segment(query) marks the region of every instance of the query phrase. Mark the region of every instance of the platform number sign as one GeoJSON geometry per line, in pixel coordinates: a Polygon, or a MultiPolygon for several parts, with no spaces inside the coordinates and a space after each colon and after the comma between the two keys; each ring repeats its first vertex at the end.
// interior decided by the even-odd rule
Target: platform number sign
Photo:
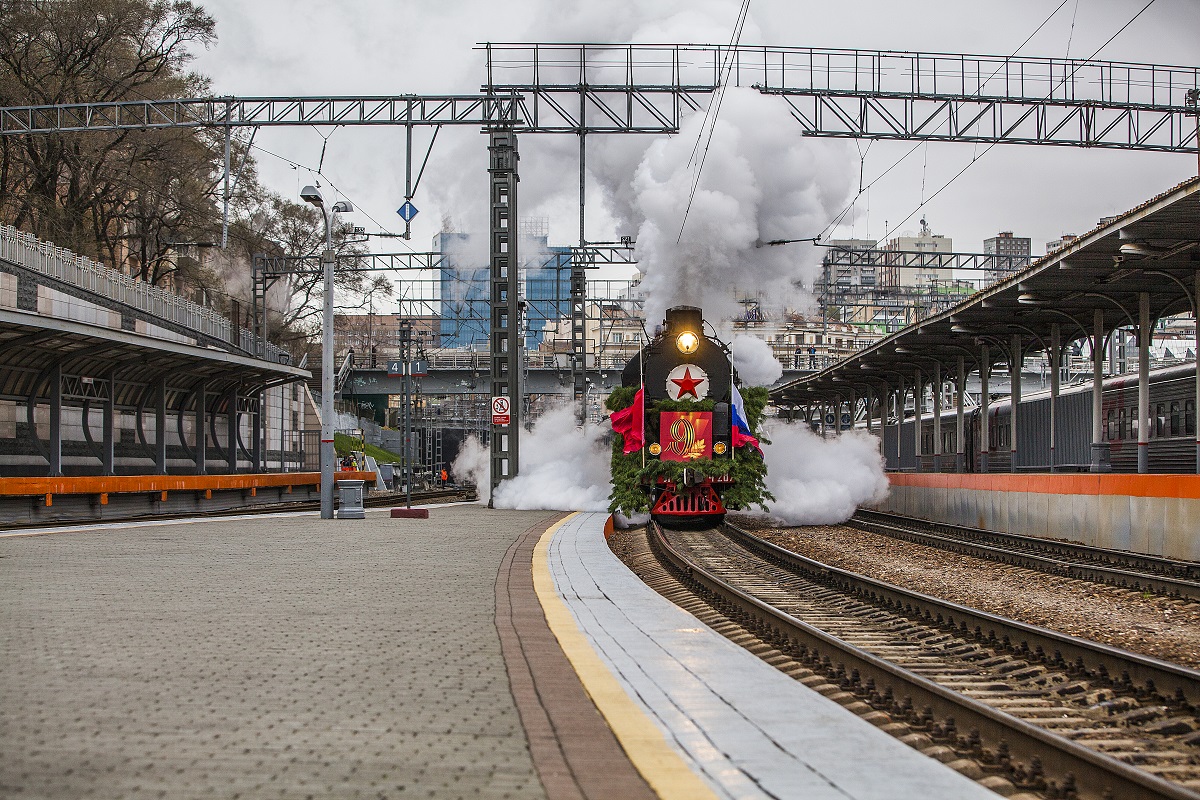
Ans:
{"type": "Polygon", "coordinates": [[[510,399],[506,396],[498,396],[492,398],[491,402],[492,414],[492,424],[497,425],[509,425],[511,420],[510,409],[510,399]]]}

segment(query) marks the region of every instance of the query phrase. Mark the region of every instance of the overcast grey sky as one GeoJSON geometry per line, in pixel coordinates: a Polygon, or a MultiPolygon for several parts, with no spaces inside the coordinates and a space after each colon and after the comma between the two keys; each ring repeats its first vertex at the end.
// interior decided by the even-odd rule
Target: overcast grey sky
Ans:
{"type": "MultiPolygon", "coordinates": [[[[472,45],[484,41],[655,41],[728,42],[740,3],[733,0],[690,0],[561,2],[557,0],[462,0],[322,2],[315,0],[208,0],[204,4],[217,20],[219,44],[197,58],[196,67],[213,78],[216,93],[241,95],[446,93],[476,91],[483,79],[482,56],[472,45]]],[[[936,232],[953,237],[958,251],[979,251],[985,238],[1005,229],[1033,238],[1036,253],[1061,233],[1087,231],[1099,217],[1124,211],[1197,172],[1195,156],[1009,145],[996,147],[921,211],[936,232]]],[[[1060,0],[864,0],[814,3],[791,0],[753,0],[742,43],[1009,55],[1046,17],[1060,0]]],[[[354,224],[402,229],[394,210],[403,200],[403,130],[337,129],[329,138],[322,172],[362,210],[354,224]]],[[[486,189],[486,138],[473,129],[443,130],[414,203],[422,210],[414,226],[413,249],[425,249],[447,215],[461,228],[472,225],[471,196],[486,189]]],[[[836,236],[880,236],[886,222],[904,218],[927,196],[969,162],[977,149],[970,144],[929,144],[884,178],[858,205],[856,220],[834,232],[836,236]]],[[[1200,64],[1200,0],[1159,0],[1097,57],[1101,59],[1183,65],[1200,64]]],[[[552,243],[570,243],[578,227],[572,205],[577,189],[572,171],[563,172],[565,156],[575,151],[573,136],[522,138],[522,215],[551,216],[552,243]]],[[[1031,56],[1088,56],[1142,7],[1144,0],[1070,0],[1020,54],[1031,56]]],[[[255,143],[315,169],[321,155],[322,137],[316,130],[262,130],[255,143]]],[[[293,200],[311,176],[261,152],[257,154],[265,183],[293,200]]],[[[864,171],[868,181],[891,165],[912,144],[877,142],[869,152],[864,171]]],[[[588,233],[594,240],[622,234],[597,190],[588,233]]],[[[824,158],[845,159],[843,172],[858,177],[859,159],[854,143],[835,143],[820,150],[824,158]]],[[[429,134],[417,133],[418,149],[429,134]]],[[[918,213],[905,228],[917,228],[918,213]]]]}

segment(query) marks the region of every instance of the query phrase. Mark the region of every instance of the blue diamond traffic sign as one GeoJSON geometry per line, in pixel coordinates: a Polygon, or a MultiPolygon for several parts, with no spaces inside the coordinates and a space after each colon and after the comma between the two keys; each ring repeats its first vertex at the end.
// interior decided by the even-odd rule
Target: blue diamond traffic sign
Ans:
{"type": "Polygon", "coordinates": [[[397,209],[396,213],[401,216],[404,221],[409,222],[420,212],[411,202],[406,201],[401,207],[397,209]]]}

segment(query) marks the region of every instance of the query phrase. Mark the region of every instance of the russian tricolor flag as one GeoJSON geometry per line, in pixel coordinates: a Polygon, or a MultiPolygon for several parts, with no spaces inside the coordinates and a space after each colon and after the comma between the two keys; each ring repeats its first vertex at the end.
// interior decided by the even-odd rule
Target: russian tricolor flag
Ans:
{"type": "Polygon", "coordinates": [[[748,423],[743,400],[735,384],[732,388],[732,443],[735,448],[748,444],[761,452],[761,448],[758,441],[753,435],[748,423]]]}

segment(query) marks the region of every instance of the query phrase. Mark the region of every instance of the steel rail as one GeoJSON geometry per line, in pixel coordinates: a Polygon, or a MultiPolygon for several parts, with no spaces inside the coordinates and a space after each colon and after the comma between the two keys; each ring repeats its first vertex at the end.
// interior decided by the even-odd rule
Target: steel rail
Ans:
{"type": "MultiPolygon", "coordinates": [[[[839,671],[849,675],[856,673],[859,683],[873,683],[876,691],[902,698],[901,706],[924,707],[926,717],[941,718],[949,731],[966,728],[985,745],[996,751],[1039,760],[1043,771],[1061,777],[1062,784],[1050,787],[1056,791],[1073,788],[1081,798],[1121,798],[1125,800],[1197,800],[1194,792],[1009,715],[983,703],[960,694],[847,643],[740,590],[692,561],[669,542],[656,524],[651,526],[651,544],[685,580],[700,587],[703,591],[724,601],[764,630],[795,645],[805,657],[811,652],[838,662],[839,671]]],[[[829,575],[843,572],[784,550],[746,533],[781,557],[768,560],[791,563],[787,556],[795,557],[806,571],[815,570],[829,575]]],[[[963,616],[979,613],[962,608],[963,616]]],[[[918,603],[923,596],[911,595],[918,603]]],[[[725,525],[728,529],[739,531],[735,526],[725,525]]]]}
{"type": "MultiPolygon", "coordinates": [[[[1169,596],[1200,600],[1200,581],[1162,575],[1163,570],[1191,574],[1200,569],[1199,564],[1146,557],[1145,562],[1159,562],[1160,569],[1151,573],[1089,563],[1096,560],[1120,561],[1121,552],[1079,545],[1078,550],[1070,544],[1041,540],[1037,538],[936,523],[928,523],[933,530],[941,529],[945,535],[930,531],[917,530],[916,526],[926,521],[882,513],[861,511],[846,524],[862,530],[967,555],[1140,591],[1151,591],[1169,596]],[[1010,548],[1014,543],[1031,549],[1062,553],[1066,556],[1082,559],[1085,563],[1048,557],[1010,548]],[[970,541],[969,537],[993,542],[989,544],[970,541]]],[[[1134,553],[1129,565],[1144,562],[1134,553]]]]}
{"type": "Polygon", "coordinates": [[[1132,686],[1148,694],[1156,694],[1165,699],[1178,698],[1194,706],[1200,706],[1200,671],[981,611],[902,588],[810,559],[766,541],[734,525],[725,523],[740,543],[781,565],[818,575],[838,588],[931,620],[941,621],[960,630],[975,630],[976,637],[984,636],[1032,659],[1064,667],[1072,666],[1092,677],[1125,680],[1125,674],[1132,686]]]}

